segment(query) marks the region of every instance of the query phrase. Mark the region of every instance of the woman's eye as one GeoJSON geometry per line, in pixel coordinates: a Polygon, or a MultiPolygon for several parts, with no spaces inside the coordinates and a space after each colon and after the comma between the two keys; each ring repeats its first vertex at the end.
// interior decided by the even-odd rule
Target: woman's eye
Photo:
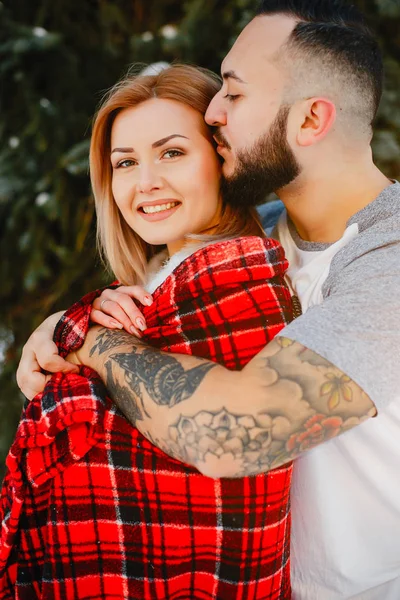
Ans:
{"type": "Polygon", "coordinates": [[[135,162],[133,159],[124,159],[122,160],[116,164],[116,168],[127,168],[132,166],[136,164],[136,160],[135,162]]]}
{"type": "Polygon", "coordinates": [[[167,150],[163,155],[163,157],[170,158],[175,158],[179,156],[183,155],[183,152],[179,150],[173,149],[169,150],[167,150]]]}
{"type": "Polygon", "coordinates": [[[230,94],[226,94],[224,97],[224,99],[226,99],[230,102],[234,102],[240,96],[239,94],[235,95],[230,94]]]}

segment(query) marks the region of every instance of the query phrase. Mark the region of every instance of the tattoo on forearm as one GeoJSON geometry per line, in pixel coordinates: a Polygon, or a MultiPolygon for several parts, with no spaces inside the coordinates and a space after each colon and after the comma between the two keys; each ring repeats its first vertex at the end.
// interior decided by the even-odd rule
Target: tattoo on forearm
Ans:
{"type": "Polygon", "coordinates": [[[134,426],[137,426],[137,421],[143,421],[143,415],[144,407],[140,408],[136,398],[132,397],[132,394],[128,387],[119,385],[115,380],[112,371],[112,364],[110,360],[105,363],[106,373],[106,385],[109,392],[114,399],[117,399],[117,406],[134,426]]]}
{"type": "Polygon", "coordinates": [[[144,349],[139,353],[134,347],[130,353],[115,353],[109,357],[124,371],[125,380],[136,396],[141,398],[141,383],[154,403],[160,405],[167,405],[171,407],[191,397],[206,375],[215,365],[207,362],[196,366],[186,371],[178,361],[171,356],[149,349],[144,349]]]}
{"type": "Polygon", "coordinates": [[[339,417],[328,417],[323,414],[315,414],[306,421],[302,429],[294,433],[287,439],[280,439],[279,430],[281,417],[272,417],[266,413],[259,413],[257,418],[250,414],[238,415],[224,409],[218,413],[201,411],[190,417],[182,415],[174,426],[169,427],[169,439],[165,444],[156,444],[168,454],[183,461],[196,466],[202,471],[207,471],[210,466],[214,468],[219,461],[225,461],[223,477],[241,477],[258,474],[278,467],[292,460],[302,453],[334,437],[347,430],[346,423],[339,417]]]}
{"type": "MultiPolygon", "coordinates": [[[[168,438],[161,447],[167,453],[196,466],[204,473],[219,473],[226,477],[240,477],[264,472],[284,464],[310,449],[341,434],[375,414],[374,404],[355,382],[324,358],[295,342],[283,337],[275,339],[268,352],[260,352],[257,362],[261,383],[260,389],[267,393],[266,402],[268,409],[262,408],[264,402],[251,402],[251,393],[249,399],[249,411],[240,413],[226,408],[215,411],[188,411],[185,405],[177,421],[169,427],[168,438]]],[[[254,393],[255,400],[260,391],[254,393]]]]}
{"type": "Polygon", "coordinates": [[[215,367],[215,363],[204,361],[192,368],[185,370],[178,360],[172,356],[147,347],[141,342],[124,332],[118,332],[105,329],[97,336],[95,345],[91,348],[90,357],[96,352],[100,355],[122,346],[126,349],[127,343],[132,348],[130,352],[116,352],[108,356],[106,364],[106,385],[115,402],[131,422],[135,424],[139,420],[143,420],[143,415],[150,416],[145,407],[143,395],[144,390],[155,404],[171,407],[191,397],[197,389],[208,372],[215,367]],[[118,384],[113,376],[112,365],[120,367],[126,386],[118,384]]]}
{"type": "Polygon", "coordinates": [[[211,476],[238,477],[260,473],[285,464],[305,451],[333,438],[377,414],[373,403],[357,384],[348,376],[324,358],[295,342],[283,337],[276,338],[244,368],[243,375],[250,368],[250,379],[240,379],[248,387],[222,392],[224,397],[216,397],[212,384],[205,383],[205,407],[192,402],[192,397],[210,370],[217,365],[204,361],[189,369],[184,368],[185,361],[152,349],[120,332],[114,332],[110,336],[103,331],[98,337],[92,352],[103,353],[123,345],[123,351],[107,355],[107,386],[114,400],[132,423],[136,424],[147,438],[169,455],[195,466],[202,472],[211,476]],[[147,419],[152,403],[165,408],[167,416],[169,408],[175,407],[173,420],[169,420],[170,425],[153,428],[151,419],[147,419]],[[235,397],[232,409],[230,394],[235,397]],[[133,350],[126,352],[127,342],[133,350]]]}
{"type": "Polygon", "coordinates": [[[328,379],[321,387],[321,396],[326,396],[328,409],[332,411],[339,405],[341,400],[343,399],[348,402],[352,402],[353,396],[353,392],[349,383],[351,383],[351,378],[344,374],[338,377],[335,373],[328,373],[324,376],[328,379]]]}
{"type": "Polygon", "coordinates": [[[181,456],[186,462],[199,464],[217,460],[224,456],[231,455],[230,465],[235,476],[250,475],[270,470],[272,463],[271,445],[273,441],[272,431],[273,421],[268,414],[259,414],[256,418],[250,414],[236,415],[224,408],[220,412],[201,411],[191,417],[183,416],[169,429],[170,441],[168,451],[175,456],[181,456]]]}
{"type": "Polygon", "coordinates": [[[100,332],[96,338],[96,342],[91,349],[89,355],[91,358],[96,352],[100,355],[114,348],[120,347],[124,345],[132,345],[139,346],[141,343],[138,338],[133,338],[133,336],[124,331],[116,331],[105,328],[101,328],[100,332]]]}

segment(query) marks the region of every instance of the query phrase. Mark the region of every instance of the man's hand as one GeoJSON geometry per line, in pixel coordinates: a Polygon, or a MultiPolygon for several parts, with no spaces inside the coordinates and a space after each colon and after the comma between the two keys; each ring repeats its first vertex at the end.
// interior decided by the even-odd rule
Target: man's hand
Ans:
{"type": "Polygon", "coordinates": [[[53,340],[54,328],[65,311],[60,311],[47,318],[31,335],[23,348],[21,359],[16,374],[17,383],[23,394],[29,399],[31,399],[43,390],[52,373],[61,372],[68,373],[77,372],[77,366],[59,356],[57,347],[53,340]]]}
{"type": "Polygon", "coordinates": [[[325,359],[296,342],[283,337],[277,337],[240,372],[230,371],[219,365],[191,356],[164,353],[149,347],[125,333],[93,327],[79,354],[79,361],[95,369],[103,379],[113,399],[128,418],[149,440],[171,456],[196,467],[204,474],[213,477],[240,477],[268,471],[296,458],[304,452],[350,429],[377,413],[373,403],[355,382],[325,359]]]}

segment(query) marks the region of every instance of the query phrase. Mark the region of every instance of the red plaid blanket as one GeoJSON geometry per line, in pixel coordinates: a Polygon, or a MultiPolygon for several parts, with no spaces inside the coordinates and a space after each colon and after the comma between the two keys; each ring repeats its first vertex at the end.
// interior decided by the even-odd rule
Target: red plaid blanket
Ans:
{"type": "MultiPolygon", "coordinates": [[[[117,600],[127,599],[200,600],[218,599],[235,600],[290,599],[289,558],[290,515],[289,504],[291,465],[254,478],[213,480],[202,475],[195,469],[171,458],[147,441],[114,406],[97,374],[84,366],[78,375],[55,374],[41,395],[26,405],[14,442],[7,459],[7,472],[1,492],[0,599],[117,600]]],[[[235,369],[243,367],[291,318],[291,299],[283,278],[287,265],[281,247],[274,241],[257,238],[242,238],[211,245],[186,258],[155,292],[153,306],[143,308],[149,328],[145,334],[150,343],[166,350],[205,356],[235,369]]],[[[87,330],[91,305],[99,290],[85,297],[67,312],[55,332],[61,355],[81,346],[87,330]]]]}

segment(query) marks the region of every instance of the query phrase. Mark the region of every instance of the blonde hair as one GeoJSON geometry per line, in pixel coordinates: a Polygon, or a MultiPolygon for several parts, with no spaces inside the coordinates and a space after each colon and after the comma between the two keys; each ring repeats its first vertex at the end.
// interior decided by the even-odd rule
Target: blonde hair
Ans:
{"type": "MultiPolygon", "coordinates": [[[[94,122],[90,150],[90,173],[97,214],[97,236],[100,253],[103,259],[121,283],[128,285],[144,282],[148,260],[159,251],[159,246],[153,246],[145,242],[131,229],[122,216],[113,197],[112,190],[112,171],[110,160],[111,131],[115,118],[122,110],[136,106],[145,101],[154,98],[175,100],[189,106],[204,115],[211,100],[220,88],[220,79],[210,71],[194,66],[175,64],[155,75],[128,75],[108,92],[98,112],[94,122]]],[[[264,235],[256,210],[252,207],[235,208],[224,204],[220,221],[215,230],[216,236],[225,238],[249,235],[264,235]]]]}

